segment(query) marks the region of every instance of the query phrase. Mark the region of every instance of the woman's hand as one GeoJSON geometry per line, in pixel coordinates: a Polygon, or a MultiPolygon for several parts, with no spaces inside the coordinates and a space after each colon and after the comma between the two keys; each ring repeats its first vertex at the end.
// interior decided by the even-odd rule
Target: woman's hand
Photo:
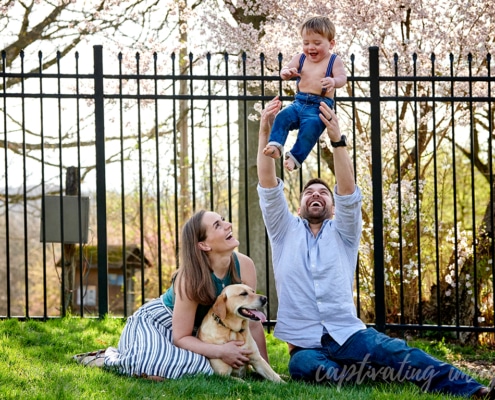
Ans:
{"type": "Polygon", "coordinates": [[[219,358],[224,362],[234,368],[239,368],[243,366],[250,361],[248,356],[253,352],[250,350],[240,347],[244,345],[243,341],[231,341],[219,346],[221,347],[219,358]]]}

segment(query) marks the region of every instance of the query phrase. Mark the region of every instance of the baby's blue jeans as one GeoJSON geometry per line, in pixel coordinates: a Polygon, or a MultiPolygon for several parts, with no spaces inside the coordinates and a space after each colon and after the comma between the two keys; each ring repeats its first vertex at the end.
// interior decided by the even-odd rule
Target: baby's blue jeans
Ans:
{"type": "Polygon", "coordinates": [[[320,112],[319,107],[322,101],[326,103],[332,109],[334,105],[334,100],[330,98],[300,92],[296,94],[294,102],[282,109],[277,115],[273,124],[269,140],[269,144],[277,146],[281,151],[281,155],[289,133],[289,131],[299,129],[295,144],[287,155],[293,159],[297,167],[300,168],[302,164],[318,141],[325,128],[325,124],[321,121],[319,116],[320,112]]]}

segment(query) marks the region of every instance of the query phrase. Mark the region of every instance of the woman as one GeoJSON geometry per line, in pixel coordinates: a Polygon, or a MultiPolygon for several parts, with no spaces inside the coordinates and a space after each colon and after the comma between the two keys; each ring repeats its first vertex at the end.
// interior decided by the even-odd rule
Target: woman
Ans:
{"type": "MultiPolygon", "coordinates": [[[[234,283],[244,283],[256,290],[256,271],[253,261],[245,255],[233,251],[240,243],[233,237],[232,224],[226,221],[217,213],[203,210],[194,214],[183,226],[180,257],[181,261],[180,269],[174,274],[172,286],[162,296],[143,305],[127,321],[119,341],[118,349],[111,347],[105,350],[73,356],[77,361],[85,365],[104,366],[126,375],[144,377],[155,380],[171,379],[198,373],[213,374],[208,358],[219,358],[236,369],[248,362],[249,351],[241,349],[243,342],[233,341],[220,345],[204,343],[195,336],[197,329],[206,313],[224,287],[234,283]]],[[[250,329],[262,356],[267,360],[266,342],[262,325],[259,321],[250,321],[250,329]]]]}

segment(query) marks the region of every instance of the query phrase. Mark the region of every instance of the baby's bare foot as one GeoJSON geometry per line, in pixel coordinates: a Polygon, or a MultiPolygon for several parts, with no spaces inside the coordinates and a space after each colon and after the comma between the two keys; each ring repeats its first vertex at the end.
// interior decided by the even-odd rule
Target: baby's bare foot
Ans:
{"type": "Polygon", "coordinates": [[[281,153],[279,148],[277,146],[271,145],[267,145],[263,150],[263,154],[266,156],[276,159],[280,158],[281,157],[281,153]]]}
{"type": "Polygon", "coordinates": [[[284,166],[288,171],[292,171],[294,170],[296,166],[294,160],[292,158],[288,157],[284,162],[284,166]]]}

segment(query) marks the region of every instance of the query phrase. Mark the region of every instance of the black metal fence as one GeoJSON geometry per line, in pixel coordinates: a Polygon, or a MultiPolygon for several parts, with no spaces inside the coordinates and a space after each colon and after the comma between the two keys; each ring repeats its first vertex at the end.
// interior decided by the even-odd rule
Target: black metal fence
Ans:
{"type": "MultiPolygon", "coordinates": [[[[0,249],[0,316],[4,318],[53,318],[69,313],[83,316],[112,314],[127,316],[146,300],[159,295],[167,288],[171,274],[177,267],[181,225],[197,208],[213,209],[232,221],[243,251],[254,259],[258,272],[258,290],[269,295],[268,313],[273,324],[277,307],[270,262],[270,252],[258,206],[256,170],[257,133],[260,108],[275,95],[291,102],[294,82],[281,82],[277,75],[284,59],[266,60],[263,55],[254,62],[244,54],[239,57],[222,54],[196,59],[191,55],[161,61],[156,53],[146,59],[138,53],[133,60],[121,54],[113,61],[104,57],[102,46],[94,46],[91,72],[84,73],[77,53],[72,67],[66,67],[67,56],[49,71],[41,71],[41,52],[36,67],[22,57],[14,62],[2,56],[1,86],[1,148],[3,158],[0,235],[4,244],[0,249]]],[[[340,123],[350,139],[357,180],[364,193],[364,229],[356,280],[356,302],[361,319],[382,329],[423,329],[473,333],[494,332],[493,201],[493,81],[490,55],[423,59],[414,54],[409,60],[379,58],[379,49],[371,47],[366,61],[350,56],[348,84],[336,93],[336,108],[340,123]]],[[[302,183],[315,174],[331,181],[332,155],[323,139],[300,170],[289,174],[280,169],[294,212],[302,183]]]]}

